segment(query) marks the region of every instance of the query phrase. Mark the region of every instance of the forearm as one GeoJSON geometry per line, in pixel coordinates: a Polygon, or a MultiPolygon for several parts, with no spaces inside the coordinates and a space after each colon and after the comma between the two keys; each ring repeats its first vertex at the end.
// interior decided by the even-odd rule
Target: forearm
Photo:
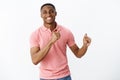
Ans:
{"type": "Polygon", "coordinates": [[[90,44],[91,43],[91,39],[86,35],[88,34],[85,34],[83,40],[83,46],[78,50],[77,57],[81,58],[86,52],[88,48],[88,47],[90,44]]]}
{"type": "Polygon", "coordinates": [[[77,55],[75,55],[79,58],[80,58],[85,55],[85,54],[87,50],[88,46],[84,45],[77,51],[77,55]]]}
{"type": "Polygon", "coordinates": [[[52,45],[53,44],[60,38],[60,34],[61,33],[54,31],[52,35],[52,38],[51,39],[45,47],[41,49],[39,48],[31,49],[32,59],[33,63],[36,65],[37,64],[46,56],[50,49],[52,45]]]}
{"type": "Polygon", "coordinates": [[[36,65],[37,64],[46,56],[50,49],[53,43],[50,41],[49,41],[47,45],[43,48],[38,51],[37,52],[37,53],[33,55],[32,59],[34,64],[36,65]]]}

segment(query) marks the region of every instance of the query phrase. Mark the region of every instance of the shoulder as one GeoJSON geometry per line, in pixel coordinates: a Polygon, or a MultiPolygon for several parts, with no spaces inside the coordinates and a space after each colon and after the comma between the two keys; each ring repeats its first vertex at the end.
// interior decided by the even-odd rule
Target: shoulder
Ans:
{"type": "Polygon", "coordinates": [[[30,36],[31,40],[33,38],[38,38],[39,36],[39,34],[42,28],[40,27],[42,26],[39,27],[31,32],[30,36]]]}
{"type": "Polygon", "coordinates": [[[41,26],[36,29],[32,31],[31,35],[34,35],[39,34],[39,33],[42,28],[42,26],[41,26]]]}
{"type": "Polygon", "coordinates": [[[65,32],[69,32],[68,33],[70,32],[71,34],[71,30],[68,28],[62,25],[58,25],[58,26],[60,29],[61,30],[65,32]]]}
{"type": "Polygon", "coordinates": [[[72,31],[66,27],[62,26],[63,25],[58,25],[58,26],[60,30],[61,35],[66,37],[67,38],[73,38],[74,37],[72,31]]]}

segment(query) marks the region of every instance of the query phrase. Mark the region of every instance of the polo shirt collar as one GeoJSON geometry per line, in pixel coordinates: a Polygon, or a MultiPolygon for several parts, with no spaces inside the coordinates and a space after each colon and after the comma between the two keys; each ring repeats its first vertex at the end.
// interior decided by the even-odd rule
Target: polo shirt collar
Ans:
{"type": "MultiPolygon", "coordinates": [[[[46,28],[43,24],[42,29],[44,31],[50,31],[50,29],[46,28]]],[[[58,24],[55,29],[58,29],[56,30],[60,31],[60,26],[58,24]]]]}

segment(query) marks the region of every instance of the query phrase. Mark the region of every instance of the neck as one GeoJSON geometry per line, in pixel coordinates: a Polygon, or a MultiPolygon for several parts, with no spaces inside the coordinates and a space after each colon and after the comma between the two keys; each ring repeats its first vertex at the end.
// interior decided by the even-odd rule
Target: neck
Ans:
{"type": "Polygon", "coordinates": [[[56,27],[56,22],[49,24],[44,23],[44,25],[45,27],[50,29],[52,32],[56,27]]]}

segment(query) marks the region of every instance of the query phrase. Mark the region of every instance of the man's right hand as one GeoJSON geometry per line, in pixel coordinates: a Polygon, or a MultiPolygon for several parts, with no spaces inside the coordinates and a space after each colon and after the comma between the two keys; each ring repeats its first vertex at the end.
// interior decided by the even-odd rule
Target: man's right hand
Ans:
{"type": "Polygon", "coordinates": [[[54,31],[53,31],[52,35],[51,42],[54,43],[60,38],[60,32],[56,30],[54,31]]]}

